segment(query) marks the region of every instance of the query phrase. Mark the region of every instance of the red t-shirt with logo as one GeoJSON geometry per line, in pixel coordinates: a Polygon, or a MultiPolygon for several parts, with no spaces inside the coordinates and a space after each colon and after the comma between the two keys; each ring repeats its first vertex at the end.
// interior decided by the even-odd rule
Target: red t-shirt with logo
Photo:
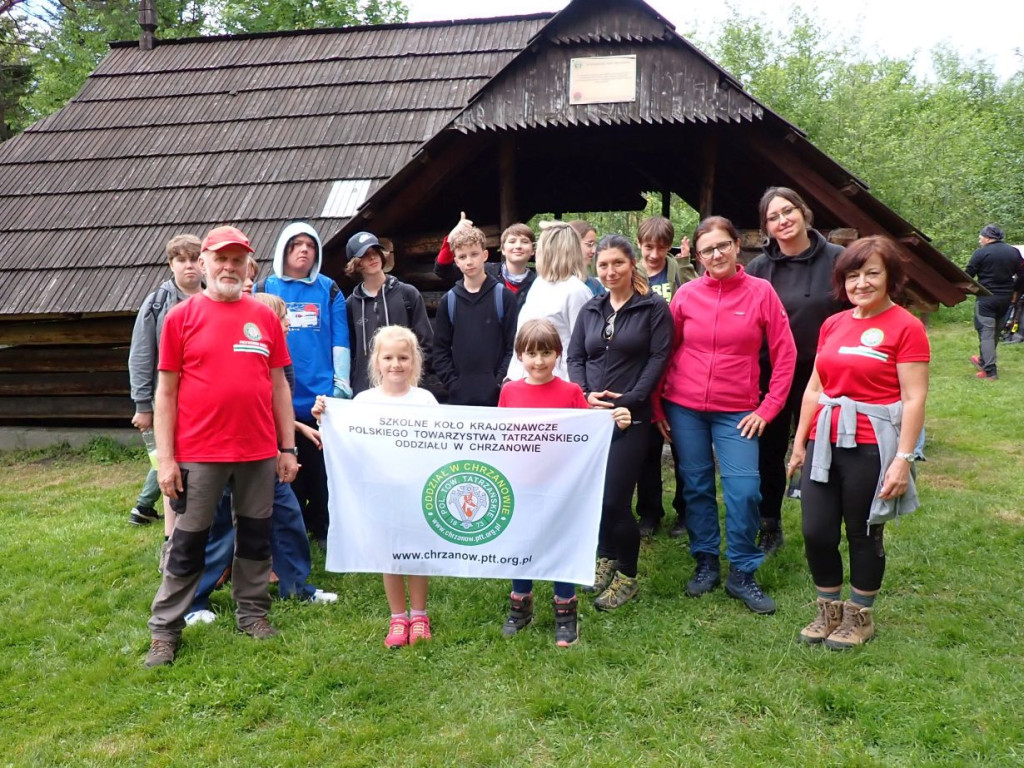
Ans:
{"type": "Polygon", "coordinates": [[[290,360],[280,320],[269,307],[245,295],[237,302],[217,302],[201,293],[175,306],[167,315],[160,342],[159,370],[179,373],[175,446],[175,459],[180,462],[231,462],[263,460],[277,455],[277,437],[273,414],[271,369],[285,367],[290,360]]]}
{"type": "Polygon", "coordinates": [[[551,381],[540,385],[529,384],[524,380],[509,381],[502,387],[499,398],[498,407],[527,408],[590,408],[579,385],[564,380],[556,376],[551,381]]]}
{"type": "MultiPolygon", "coordinates": [[[[930,346],[923,324],[904,308],[894,305],[878,315],[864,319],[853,318],[853,310],[841,312],[828,318],[821,328],[815,365],[825,393],[831,397],[845,396],[857,401],[873,404],[889,404],[900,400],[901,391],[896,367],[898,363],[930,361],[930,346]]],[[[858,443],[877,443],[867,415],[858,414],[856,438],[858,443]]],[[[838,423],[838,407],[833,412],[831,441],[835,442],[838,423]]],[[[810,436],[815,439],[818,406],[810,436]]]]}

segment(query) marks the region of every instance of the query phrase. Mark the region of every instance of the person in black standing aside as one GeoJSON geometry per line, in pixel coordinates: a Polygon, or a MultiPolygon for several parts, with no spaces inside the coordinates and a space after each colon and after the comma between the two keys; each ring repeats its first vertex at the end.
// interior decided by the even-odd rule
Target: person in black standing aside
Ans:
{"type": "Polygon", "coordinates": [[[965,271],[992,294],[988,296],[979,296],[975,303],[974,324],[979,336],[979,355],[971,356],[970,360],[977,369],[976,377],[985,380],[997,379],[996,349],[999,333],[1002,328],[1007,312],[1024,284],[1024,261],[1017,249],[1003,242],[1004,234],[1000,227],[994,224],[987,224],[981,231],[978,238],[980,247],[973,253],[965,271]]]}

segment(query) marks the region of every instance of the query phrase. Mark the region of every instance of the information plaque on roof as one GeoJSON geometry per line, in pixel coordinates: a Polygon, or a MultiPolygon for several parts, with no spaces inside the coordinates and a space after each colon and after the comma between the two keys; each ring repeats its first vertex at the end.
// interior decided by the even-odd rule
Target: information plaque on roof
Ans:
{"type": "Polygon", "coordinates": [[[636,101],[636,56],[632,55],[577,58],[570,59],[569,91],[570,105],[628,102],[636,101]]]}

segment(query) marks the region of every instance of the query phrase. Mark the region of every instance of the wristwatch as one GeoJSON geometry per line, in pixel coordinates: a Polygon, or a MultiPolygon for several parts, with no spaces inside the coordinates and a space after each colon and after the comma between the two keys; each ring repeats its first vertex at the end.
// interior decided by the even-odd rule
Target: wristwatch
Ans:
{"type": "Polygon", "coordinates": [[[911,453],[897,452],[895,455],[896,458],[902,459],[912,464],[916,461],[916,453],[911,453]]]}
{"type": "Polygon", "coordinates": [[[298,455],[298,448],[294,446],[287,448],[279,448],[280,453],[285,453],[293,455],[297,457],[298,455]]]}

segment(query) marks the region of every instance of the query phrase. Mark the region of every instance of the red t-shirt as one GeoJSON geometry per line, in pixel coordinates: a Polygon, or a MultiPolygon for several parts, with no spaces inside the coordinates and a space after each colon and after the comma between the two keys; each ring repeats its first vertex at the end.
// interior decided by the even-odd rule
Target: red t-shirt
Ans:
{"type": "MultiPolygon", "coordinates": [[[[888,404],[901,400],[901,393],[897,370],[897,363],[926,362],[930,361],[930,348],[926,332],[921,322],[901,306],[893,306],[880,314],[866,319],[853,318],[853,310],[841,312],[828,318],[821,328],[815,365],[825,393],[831,397],[846,396],[857,401],[873,404],[888,404]]],[[[858,414],[856,438],[858,443],[877,443],[867,415],[858,414]]],[[[833,411],[832,442],[836,440],[838,409],[833,411]]],[[[815,438],[817,415],[822,406],[818,406],[810,437],[815,438]]]]}
{"type": "Polygon", "coordinates": [[[579,385],[564,380],[556,376],[549,382],[539,385],[530,384],[523,380],[508,381],[502,388],[499,396],[498,407],[525,408],[590,408],[579,385]]]}
{"type": "Polygon", "coordinates": [[[180,462],[228,462],[261,460],[277,456],[277,437],[273,414],[271,369],[285,367],[290,360],[280,320],[269,307],[247,296],[236,302],[219,302],[199,294],[179,304],[167,314],[160,342],[159,371],[179,372],[175,445],[175,459],[180,462]]]}

